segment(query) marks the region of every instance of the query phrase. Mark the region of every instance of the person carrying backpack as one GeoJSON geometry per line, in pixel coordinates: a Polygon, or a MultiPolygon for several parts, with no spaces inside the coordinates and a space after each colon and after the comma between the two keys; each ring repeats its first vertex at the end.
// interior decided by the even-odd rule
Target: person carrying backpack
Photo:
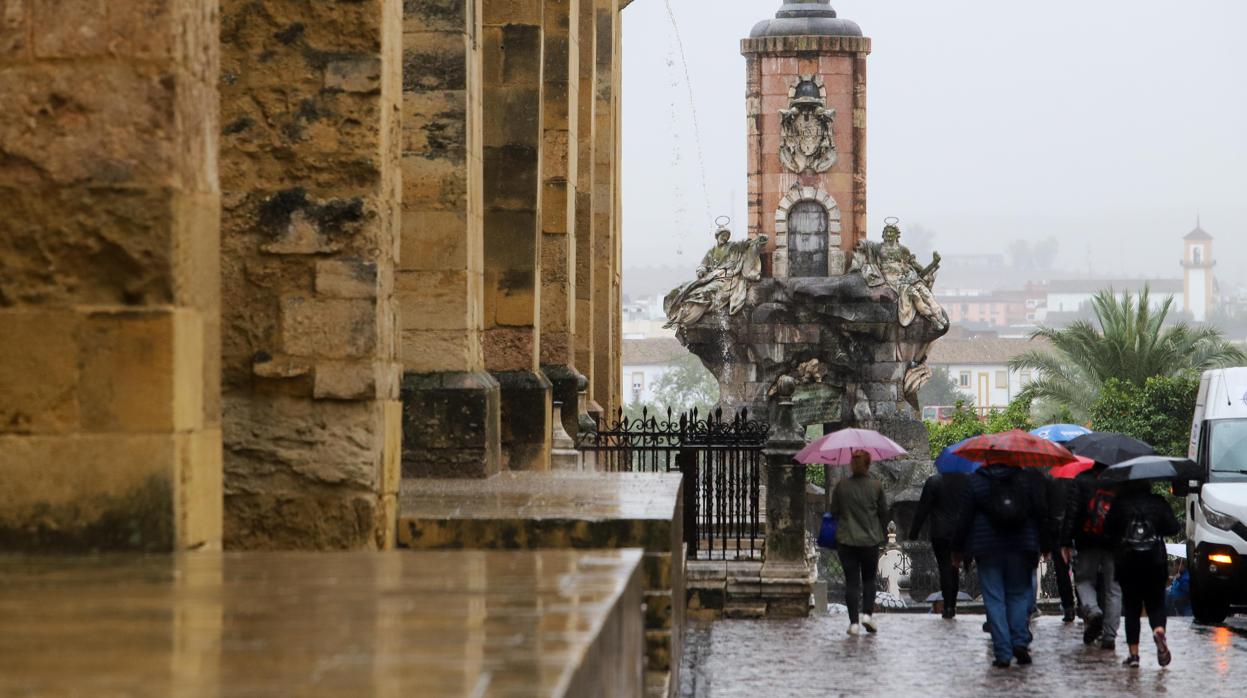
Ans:
{"type": "Polygon", "coordinates": [[[926,480],[909,532],[909,540],[917,540],[924,525],[929,521],[929,536],[939,572],[941,593],[943,599],[942,618],[955,619],[959,590],[959,571],[952,561],[952,542],[957,526],[964,494],[970,474],[958,472],[934,474],[926,480]]]}
{"type": "Polygon", "coordinates": [[[1168,566],[1164,537],[1178,534],[1180,525],[1166,500],[1151,491],[1150,482],[1126,482],[1120,486],[1105,527],[1106,534],[1115,546],[1115,573],[1122,592],[1122,604],[1129,655],[1123,665],[1138,668],[1141,627],[1140,615],[1146,610],[1157,651],[1158,664],[1163,667],[1170,663],[1172,656],[1166,641],[1166,589],[1168,581],[1168,566]]]}
{"type": "Polygon", "coordinates": [[[970,476],[954,540],[955,560],[958,564],[966,557],[972,557],[976,564],[992,640],[995,667],[1007,668],[1015,658],[1019,665],[1031,664],[1029,619],[1034,593],[1033,579],[1040,555],[1042,529],[1046,516],[1046,497],[1042,487],[1037,487],[1035,478],[1027,476],[1020,468],[999,464],[988,464],[970,476]]]}
{"type": "Polygon", "coordinates": [[[1113,506],[1116,493],[1115,487],[1099,482],[1099,475],[1108,467],[1097,462],[1094,467],[1076,476],[1068,494],[1066,514],[1062,527],[1061,554],[1067,563],[1072,562],[1079,600],[1082,604],[1081,613],[1085,623],[1083,635],[1084,644],[1089,645],[1099,640],[1102,650],[1114,650],[1122,610],[1121,601],[1121,589],[1115,576],[1115,546],[1106,533],[1105,527],[1113,506]],[[1097,578],[1103,578],[1103,598],[1097,592],[1097,578]]]}

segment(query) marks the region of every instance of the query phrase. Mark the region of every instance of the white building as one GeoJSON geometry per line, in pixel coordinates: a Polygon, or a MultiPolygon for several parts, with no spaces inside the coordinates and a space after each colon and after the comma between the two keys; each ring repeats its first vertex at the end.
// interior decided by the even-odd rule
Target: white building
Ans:
{"type": "Polygon", "coordinates": [[[970,397],[970,404],[983,415],[994,409],[1003,410],[1036,376],[1029,370],[1017,371],[1009,368],[1009,362],[1015,357],[1028,351],[1047,347],[1046,343],[1036,340],[987,337],[965,338],[950,338],[946,337],[935,342],[929,357],[929,364],[933,369],[944,368],[958,389],[970,397]]]}
{"type": "Polygon", "coordinates": [[[1089,305],[1094,297],[1104,290],[1112,289],[1120,299],[1127,295],[1138,295],[1146,287],[1150,288],[1150,307],[1158,310],[1169,296],[1174,296],[1174,310],[1184,308],[1184,281],[1179,279],[1117,279],[1103,278],[1099,279],[1051,280],[1047,285],[1046,312],[1050,314],[1057,313],[1075,313],[1089,305]]]}
{"type": "Polygon", "coordinates": [[[630,338],[625,336],[622,343],[622,360],[623,372],[622,381],[625,405],[650,402],[654,399],[653,389],[656,382],[674,368],[674,363],[688,354],[688,350],[673,337],[630,338]]]}
{"type": "Polygon", "coordinates": [[[1213,271],[1216,263],[1212,253],[1212,236],[1204,231],[1197,220],[1197,227],[1184,238],[1184,256],[1181,264],[1185,271],[1183,308],[1197,322],[1205,322],[1215,302],[1215,289],[1213,271]]]}

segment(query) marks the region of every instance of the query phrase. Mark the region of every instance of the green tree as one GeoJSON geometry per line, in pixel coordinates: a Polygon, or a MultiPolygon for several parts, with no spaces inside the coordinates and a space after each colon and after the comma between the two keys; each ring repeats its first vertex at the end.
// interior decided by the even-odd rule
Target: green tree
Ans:
{"type": "Polygon", "coordinates": [[[1157,376],[1148,379],[1143,386],[1112,378],[1105,383],[1090,410],[1092,428],[1098,431],[1110,431],[1122,433],[1149,443],[1160,453],[1168,456],[1183,457],[1187,455],[1199,379],[1192,374],[1177,376],[1157,376]]]}
{"type": "Polygon", "coordinates": [[[1092,301],[1096,322],[1078,321],[1063,329],[1041,328],[1031,337],[1045,339],[1052,344],[1052,351],[1028,351],[1011,361],[1011,368],[1035,370],[1040,376],[1025,389],[1024,396],[1047,403],[1057,409],[1065,407],[1079,422],[1087,418],[1088,410],[1107,381],[1114,379],[1143,387],[1149,378],[1157,376],[1178,376],[1212,368],[1247,363],[1247,354],[1224,338],[1220,331],[1212,327],[1193,327],[1183,322],[1165,326],[1175,300],[1170,296],[1156,309],[1151,308],[1150,289],[1146,288],[1137,297],[1127,294],[1120,298],[1111,290],[1101,291],[1092,301]]]}
{"type": "Polygon", "coordinates": [[[952,416],[947,423],[940,423],[932,421],[927,421],[931,457],[936,458],[944,448],[971,437],[985,433],[986,427],[985,423],[979,419],[974,409],[966,406],[964,402],[958,401],[952,416]]]}
{"type": "Polygon", "coordinates": [[[671,370],[662,375],[653,385],[654,400],[647,403],[636,402],[625,408],[625,415],[634,419],[641,416],[643,409],[651,416],[665,417],[669,408],[674,416],[696,409],[702,414],[708,414],[719,401],[719,387],[717,381],[696,356],[690,353],[679,358],[671,364],[671,370]]]}
{"type": "Polygon", "coordinates": [[[1024,396],[1016,399],[1004,410],[994,410],[984,419],[980,419],[974,409],[966,407],[964,403],[958,402],[951,418],[947,423],[927,422],[931,458],[937,458],[943,449],[966,439],[983,434],[999,433],[1016,429],[1027,431],[1035,427],[1031,414],[1031,400],[1024,396]]]}
{"type": "Polygon", "coordinates": [[[943,367],[937,367],[933,369],[931,378],[925,386],[919,391],[919,403],[924,406],[947,406],[967,402],[972,398],[966,393],[961,391],[955,380],[951,377],[947,368],[943,367]]]}

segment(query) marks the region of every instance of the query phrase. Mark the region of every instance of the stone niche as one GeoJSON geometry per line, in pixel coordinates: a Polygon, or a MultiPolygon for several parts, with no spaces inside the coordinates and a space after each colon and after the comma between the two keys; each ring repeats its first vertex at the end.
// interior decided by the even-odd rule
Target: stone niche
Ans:
{"type": "Polygon", "coordinates": [[[925,372],[928,348],[948,329],[920,315],[907,328],[898,323],[898,296],[888,285],[870,286],[859,272],[836,276],[763,279],[750,285],[745,305],[734,315],[725,310],[708,312],[696,322],[679,328],[676,336],[719,380],[724,410],[748,409],[755,414],[767,414],[770,394],[780,376],[793,376],[799,383],[794,399],[798,421],[804,425],[822,424],[829,430],[850,427],[874,428],[892,438],[918,457],[925,457],[929,441],[913,394],[906,396],[906,379],[925,372]]]}
{"type": "Polygon", "coordinates": [[[812,186],[794,186],[781,200],[775,215],[775,240],[772,255],[772,276],[779,278],[819,277],[838,276],[844,272],[846,256],[842,248],[842,225],[840,209],[834,199],[823,190],[812,186]]]}

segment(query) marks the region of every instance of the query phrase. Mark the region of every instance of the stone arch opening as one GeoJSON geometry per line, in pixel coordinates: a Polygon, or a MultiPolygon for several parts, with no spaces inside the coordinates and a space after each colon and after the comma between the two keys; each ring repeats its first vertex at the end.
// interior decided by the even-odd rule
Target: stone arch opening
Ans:
{"type": "Polygon", "coordinates": [[[835,200],[826,192],[811,186],[792,188],[781,200],[775,214],[776,241],[772,259],[772,276],[779,278],[806,276],[828,276],[839,275],[843,272],[845,256],[841,248],[841,212],[835,200]],[[815,230],[818,221],[816,217],[820,209],[825,213],[824,231],[815,230]],[[816,243],[821,249],[813,248],[816,243]]]}

